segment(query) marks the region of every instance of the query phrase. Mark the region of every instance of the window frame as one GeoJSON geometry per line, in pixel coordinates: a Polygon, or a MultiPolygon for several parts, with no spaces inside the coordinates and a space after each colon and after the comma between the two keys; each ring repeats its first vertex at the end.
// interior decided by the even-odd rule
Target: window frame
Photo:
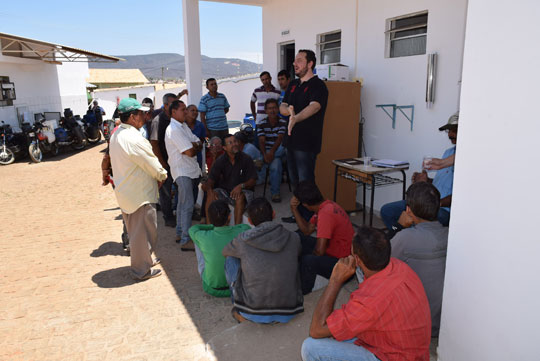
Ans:
{"type": "Polygon", "coordinates": [[[318,52],[317,56],[319,60],[318,63],[322,65],[332,64],[336,64],[341,62],[342,37],[342,29],[331,31],[323,33],[317,35],[317,42],[316,44],[318,52]],[[327,51],[334,50],[339,48],[339,58],[336,62],[332,62],[324,63],[323,60],[323,53],[327,51]],[[335,40],[323,41],[323,37],[328,36],[326,35],[339,34],[339,40],[335,40]],[[339,42],[339,47],[324,50],[322,49],[324,45],[332,43],[337,43],[335,42],[339,42]]]}
{"type": "Polygon", "coordinates": [[[385,58],[396,58],[413,56],[420,55],[425,55],[427,52],[427,42],[428,30],[429,14],[428,10],[421,11],[391,18],[386,20],[386,29],[385,33],[386,43],[385,54],[385,58]],[[415,38],[419,38],[424,36],[426,40],[426,48],[423,53],[404,55],[392,56],[392,47],[395,41],[415,38]],[[391,28],[396,21],[416,17],[421,16],[426,14],[426,22],[417,24],[404,26],[396,28],[391,28]],[[422,29],[423,27],[426,31],[422,33],[409,35],[395,38],[395,34],[398,32],[411,30],[422,29]]]}

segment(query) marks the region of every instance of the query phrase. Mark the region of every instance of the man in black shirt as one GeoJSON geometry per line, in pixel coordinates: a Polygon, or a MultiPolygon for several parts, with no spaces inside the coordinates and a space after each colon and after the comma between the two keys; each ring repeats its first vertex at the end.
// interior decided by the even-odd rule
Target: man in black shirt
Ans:
{"type": "Polygon", "coordinates": [[[206,210],[208,213],[208,207],[215,199],[226,199],[229,203],[235,207],[234,214],[236,224],[242,223],[242,216],[246,206],[253,197],[253,189],[256,183],[257,177],[257,173],[252,158],[240,151],[237,139],[233,135],[229,134],[224,139],[224,149],[226,153],[217,158],[213,164],[209,174],[208,179],[202,186],[203,190],[207,193],[206,210]]]}
{"type": "MultiPolygon", "coordinates": [[[[317,155],[321,152],[323,123],[328,97],[328,90],[324,82],[313,73],[316,63],[316,58],[314,52],[310,50],[299,50],[294,62],[294,68],[297,79],[291,81],[280,106],[281,115],[289,116],[288,131],[284,139],[284,144],[287,150],[287,162],[290,178],[294,189],[301,181],[309,181],[315,183],[315,166],[317,155]]],[[[284,221],[294,223],[294,218],[288,216],[284,221]]],[[[306,217],[311,216],[306,212],[306,217]]]]}

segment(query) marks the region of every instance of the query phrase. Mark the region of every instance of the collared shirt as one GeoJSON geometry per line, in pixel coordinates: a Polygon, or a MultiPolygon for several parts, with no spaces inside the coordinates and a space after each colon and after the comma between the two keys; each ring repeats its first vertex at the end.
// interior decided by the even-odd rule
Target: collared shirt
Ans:
{"type": "Polygon", "coordinates": [[[276,100],[280,99],[281,92],[272,85],[270,91],[266,91],[264,84],[263,86],[256,88],[253,93],[251,98],[251,102],[256,103],[257,114],[256,115],[256,125],[261,124],[267,117],[266,113],[264,108],[266,100],[271,99],[276,99],[276,100]]]}
{"type": "Polygon", "coordinates": [[[212,167],[209,174],[209,179],[212,179],[215,183],[215,188],[222,188],[229,192],[240,183],[244,183],[251,179],[257,179],[257,173],[252,158],[243,152],[238,152],[235,156],[235,162],[232,164],[226,152],[218,158],[217,158],[212,167]]]}
{"type": "Polygon", "coordinates": [[[114,174],[115,194],[119,205],[123,212],[129,214],[133,213],[144,204],[153,203],[157,203],[158,197],[158,188],[156,180],[161,181],[167,179],[167,171],[163,168],[154,154],[151,146],[148,140],[144,138],[136,128],[130,125],[123,123],[118,128],[111,137],[109,148],[113,173],[114,174]]]}
{"type": "Polygon", "coordinates": [[[317,226],[317,238],[324,238],[329,240],[325,253],[326,255],[337,258],[342,258],[350,256],[352,240],[354,233],[353,227],[349,217],[342,207],[338,204],[330,200],[325,200],[320,206],[318,212],[311,217],[310,223],[317,226]]]}
{"type": "Polygon", "coordinates": [[[168,162],[171,172],[172,177],[175,181],[180,176],[188,177],[193,179],[197,178],[201,175],[201,171],[196,159],[196,155],[191,157],[182,153],[194,147],[193,146],[192,142],[200,142],[200,139],[192,133],[188,125],[185,123],[178,122],[176,119],[172,118],[170,123],[165,132],[165,143],[168,155],[169,155],[168,162]]]}
{"type": "Polygon", "coordinates": [[[429,347],[431,339],[431,327],[430,312],[427,298],[420,280],[411,268],[398,259],[391,258],[389,264],[383,269],[359,284],[358,289],[351,294],[348,302],[339,309],[333,311],[326,321],[332,335],[336,340],[341,341],[357,338],[355,344],[364,347],[382,361],[429,361],[429,347]]]}
{"type": "Polygon", "coordinates": [[[166,114],[167,113],[163,111],[157,115],[152,121],[151,125],[151,129],[150,140],[158,141],[159,148],[163,158],[167,163],[168,156],[164,140],[165,130],[169,126],[170,122],[170,117],[166,114]]]}
{"type": "Polygon", "coordinates": [[[265,150],[270,150],[274,145],[278,138],[280,134],[285,134],[287,130],[287,124],[285,120],[278,118],[276,125],[272,125],[268,119],[261,123],[257,128],[257,136],[265,136],[265,150]]]}
{"type": "MultiPolygon", "coordinates": [[[[442,199],[452,194],[453,183],[454,169],[454,165],[438,170],[433,180],[432,184],[439,190],[441,198],[442,199]]],[[[446,150],[443,155],[442,159],[449,157],[451,155],[455,154],[456,148],[454,145],[453,147],[446,150]]],[[[450,207],[443,207],[441,208],[450,211],[450,207]]]]}
{"type": "Polygon", "coordinates": [[[215,98],[208,93],[202,97],[198,108],[200,112],[205,112],[206,125],[209,130],[224,130],[228,129],[228,125],[225,110],[231,107],[230,106],[225,95],[221,93],[217,93],[217,95],[215,98]]]}

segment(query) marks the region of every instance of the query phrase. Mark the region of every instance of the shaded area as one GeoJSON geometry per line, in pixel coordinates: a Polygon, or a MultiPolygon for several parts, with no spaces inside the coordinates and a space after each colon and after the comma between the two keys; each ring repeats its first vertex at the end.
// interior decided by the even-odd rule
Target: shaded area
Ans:
{"type": "Polygon", "coordinates": [[[131,271],[129,266],[121,267],[100,272],[92,276],[92,280],[98,287],[105,288],[117,288],[129,286],[134,284],[138,282],[131,277],[131,271]]]}
{"type": "Polygon", "coordinates": [[[92,257],[99,257],[111,255],[114,256],[128,256],[127,252],[123,249],[122,243],[112,242],[105,242],[96,249],[92,251],[93,252],[89,255],[92,257]]]}

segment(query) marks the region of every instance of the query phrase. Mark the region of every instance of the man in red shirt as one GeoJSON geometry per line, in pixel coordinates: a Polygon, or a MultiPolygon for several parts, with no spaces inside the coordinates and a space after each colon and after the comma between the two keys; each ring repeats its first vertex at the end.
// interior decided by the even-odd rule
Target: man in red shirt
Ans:
{"type": "Polygon", "coordinates": [[[304,181],[299,183],[290,202],[291,210],[298,225],[302,243],[301,274],[302,290],[304,295],[310,293],[313,288],[317,274],[329,278],[338,259],[350,255],[351,245],[354,232],[352,225],[348,216],[341,206],[332,201],[324,199],[316,184],[310,181],[304,181]],[[297,207],[301,204],[310,211],[315,213],[309,222],[302,217],[297,207]],[[318,238],[310,236],[316,229],[318,238]]]}
{"type": "Polygon", "coordinates": [[[315,308],[310,329],[310,337],[304,341],[301,352],[303,361],[321,360],[329,358],[343,360],[380,361],[428,361],[431,332],[431,321],[429,305],[421,281],[411,268],[400,260],[390,257],[391,248],[383,233],[371,227],[361,227],[353,239],[352,254],[339,260],[333,270],[328,285],[315,308]],[[355,273],[356,267],[361,269],[365,279],[351,295],[349,301],[339,309],[334,310],[334,304],[338,293],[343,283],[355,273]]]}

